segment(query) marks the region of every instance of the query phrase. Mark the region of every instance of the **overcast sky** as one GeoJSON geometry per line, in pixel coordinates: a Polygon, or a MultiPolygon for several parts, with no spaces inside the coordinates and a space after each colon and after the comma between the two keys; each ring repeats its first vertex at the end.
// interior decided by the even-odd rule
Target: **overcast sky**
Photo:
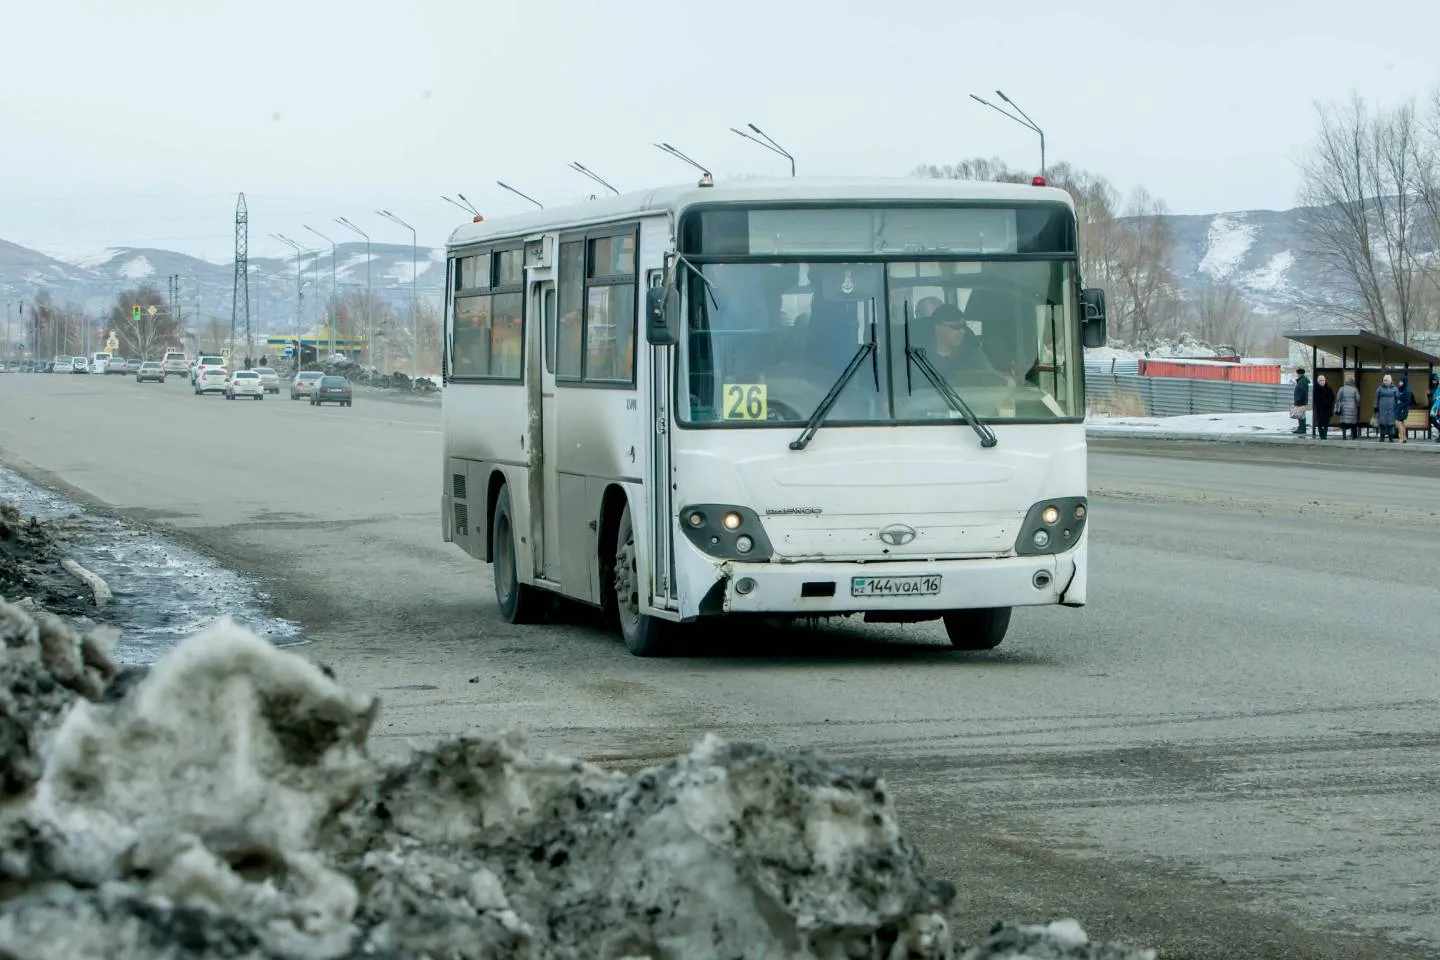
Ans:
{"type": "Polygon", "coordinates": [[[387,207],[419,228],[421,244],[438,244],[463,217],[438,196],[462,191],[490,216],[527,207],[494,185],[500,178],[551,205],[588,195],[590,184],[566,166],[577,159],[624,190],[692,179],[690,170],[651,146],[667,140],[724,175],[789,172],[784,161],[728,132],[753,121],[797,155],[800,175],[904,175],[917,164],[993,154],[1018,167],[1037,164],[1035,135],[967,99],[1001,88],[1045,128],[1049,155],[1104,173],[1124,190],[1142,184],[1181,213],[1293,206],[1298,183],[1295,163],[1315,127],[1312,100],[1342,98],[1354,90],[1385,104],[1425,94],[1440,81],[1440,2],[1224,0],[1186,4],[1121,0],[974,4],[956,0],[735,0],[710,4],[640,0],[283,0],[0,0],[0,239],[69,255],[120,245],[164,247],[229,260],[236,192],[249,199],[252,253],[283,254],[271,231],[320,244],[301,224],[350,240],[333,218],[346,215],[379,240],[410,242],[408,234],[372,213],[387,207]]]}

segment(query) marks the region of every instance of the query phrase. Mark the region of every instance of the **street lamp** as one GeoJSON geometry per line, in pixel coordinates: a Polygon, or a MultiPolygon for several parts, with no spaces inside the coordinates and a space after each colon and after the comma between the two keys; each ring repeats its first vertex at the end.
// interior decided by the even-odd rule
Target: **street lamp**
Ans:
{"type": "Polygon", "coordinates": [[[343,216],[335,218],[335,222],[350,229],[364,238],[366,246],[366,295],[364,313],[367,358],[373,367],[374,361],[372,344],[373,334],[373,329],[371,321],[371,271],[370,236],[343,216]]]}
{"type": "Polygon", "coordinates": [[[303,281],[301,271],[301,256],[305,251],[297,242],[277,233],[269,236],[291,247],[297,252],[297,294],[296,315],[295,354],[296,372],[297,376],[301,369],[303,356],[301,332],[303,322],[302,315],[303,281]]]}
{"type": "Polygon", "coordinates": [[[418,303],[416,282],[418,275],[418,249],[417,236],[415,228],[387,210],[377,210],[376,213],[389,221],[409,230],[412,234],[412,309],[411,320],[413,344],[412,349],[411,386],[414,390],[414,380],[418,373],[419,333],[418,303]]]}
{"type": "Polygon", "coordinates": [[[974,94],[970,94],[970,98],[1012,120],[1038,134],[1040,143],[1040,175],[1043,179],[1046,174],[1045,149],[1045,136],[1043,130],[1016,104],[1003,91],[996,89],[995,94],[1017,112],[1014,114],[974,94]]]}
{"type": "Polygon", "coordinates": [[[746,139],[756,143],[770,151],[788,159],[790,163],[792,179],[796,174],[794,157],[753,123],[746,124],[758,137],[734,127],[730,128],[732,132],[746,139]]]}
{"type": "Polygon", "coordinates": [[[306,229],[320,237],[330,244],[332,248],[332,298],[333,304],[329,312],[330,320],[330,353],[333,358],[336,352],[336,325],[338,305],[338,287],[336,283],[336,246],[333,240],[308,225],[301,224],[306,229]]]}

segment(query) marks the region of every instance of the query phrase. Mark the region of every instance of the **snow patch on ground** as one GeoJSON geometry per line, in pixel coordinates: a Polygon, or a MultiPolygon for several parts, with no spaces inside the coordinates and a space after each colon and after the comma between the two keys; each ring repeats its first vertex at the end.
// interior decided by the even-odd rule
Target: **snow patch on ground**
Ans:
{"type": "Polygon", "coordinates": [[[1213,358],[1219,354],[1215,348],[1183,335],[1179,340],[1166,339],[1127,345],[1119,342],[1113,342],[1105,347],[1084,349],[1085,362],[1119,360],[1185,358],[1213,358]]]}
{"type": "Polygon", "coordinates": [[[1106,960],[1153,960],[1154,952],[1091,942],[1076,922],[997,926],[976,948],[957,948],[944,914],[957,889],[925,874],[919,855],[901,833],[890,791],[875,774],[806,753],[707,737],[688,754],[627,776],[574,759],[530,753],[517,735],[458,737],[389,764],[371,757],[366,746],[380,710],[376,697],[341,687],[328,670],[226,622],[188,639],[150,669],[121,671],[109,660],[105,635],[78,636],[61,620],[0,602],[0,696],[8,709],[0,753],[0,844],[7,892],[0,910],[0,954],[38,958],[383,957],[708,957],[1106,960]]]}
{"type": "Polygon", "coordinates": [[[1219,214],[1212,219],[1207,236],[1206,251],[1199,265],[1199,271],[1217,280],[1227,278],[1235,271],[1255,240],[1257,230],[1255,225],[1245,222],[1243,214],[1219,214]]]}
{"type": "Polygon", "coordinates": [[[1282,436],[1294,430],[1296,424],[1285,411],[1267,413],[1206,414],[1168,417],[1108,417],[1091,415],[1086,421],[1087,433],[1094,435],[1111,435],[1169,433],[1246,436],[1267,435],[1282,436]]]}

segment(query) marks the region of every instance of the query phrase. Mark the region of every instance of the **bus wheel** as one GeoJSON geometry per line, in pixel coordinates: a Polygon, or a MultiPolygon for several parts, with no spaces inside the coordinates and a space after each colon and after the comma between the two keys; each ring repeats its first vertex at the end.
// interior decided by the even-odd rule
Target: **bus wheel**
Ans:
{"type": "Polygon", "coordinates": [[[535,623],[539,605],[537,593],[534,587],[519,583],[511,503],[507,485],[500,489],[491,526],[494,582],[496,598],[503,620],[513,624],[535,623]]]}
{"type": "Polygon", "coordinates": [[[989,650],[998,646],[1005,637],[1010,623],[1012,610],[1007,607],[957,610],[944,613],[943,621],[952,646],[959,650],[974,651],[989,650]]]}
{"type": "Polygon", "coordinates": [[[635,656],[644,657],[664,656],[670,651],[671,626],[669,622],[640,613],[640,583],[638,574],[637,551],[628,503],[623,510],[617,529],[613,582],[613,607],[626,648],[635,656]]]}

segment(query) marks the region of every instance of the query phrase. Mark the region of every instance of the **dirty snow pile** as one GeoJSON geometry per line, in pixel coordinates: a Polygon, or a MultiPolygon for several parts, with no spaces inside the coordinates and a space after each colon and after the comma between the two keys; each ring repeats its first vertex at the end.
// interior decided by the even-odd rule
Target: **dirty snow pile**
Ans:
{"type": "Polygon", "coordinates": [[[1030,927],[1001,925],[978,947],[956,947],[942,913],[955,889],[924,874],[918,856],[901,835],[884,784],[863,772],[764,746],[711,739],[664,765],[625,776],[570,759],[529,754],[516,739],[456,738],[397,762],[381,763],[366,752],[379,702],[338,685],[329,672],[226,621],[188,639],[152,667],[118,670],[107,659],[108,634],[78,635],[59,617],[0,605],[0,956],[34,960],[173,958],[623,958],[794,957],[819,958],[1142,958],[1154,953],[1089,941],[1073,921],[1030,927]]]}
{"type": "Polygon", "coordinates": [[[367,367],[347,358],[337,358],[322,362],[318,367],[328,375],[343,376],[355,384],[384,389],[404,390],[428,393],[438,392],[439,387],[431,378],[422,376],[413,379],[404,373],[397,371],[385,375],[373,367],[367,367]]]}

